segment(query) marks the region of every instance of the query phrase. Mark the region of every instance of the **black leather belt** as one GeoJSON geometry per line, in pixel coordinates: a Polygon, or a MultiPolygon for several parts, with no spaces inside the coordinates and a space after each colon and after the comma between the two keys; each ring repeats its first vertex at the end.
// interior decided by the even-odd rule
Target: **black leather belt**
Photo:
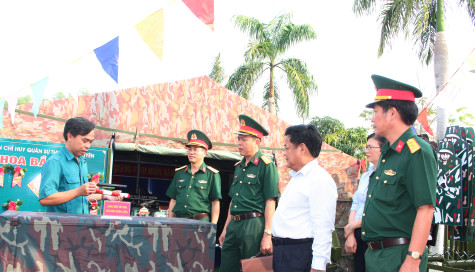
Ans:
{"type": "Polygon", "coordinates": [[[371,250],[375,250],[385,248],[401,245],[408,244],[410,243],[410,239],[408,238],[389,238],[379,241],[368,242],[368,246],[371,250]]]}
{"type": "Polygon", "coordinates": [[[192,216],[186,216],[183,218],[191,219],[200,220],[204,218],[209,216],[209,214],[207,213],[198,213],[200,214],[196,214],[192,216]]]}
{"type": "Polygon", "coordinates": [[[248,213],[235,215],[231,215],[231,219],[235,221],[239,221],[243,220],[248,219],[259,217],[262,217],[263,215],[262,213],[256,212],[252,212],[248,213]]]}
{"type": "Polygon", "coordinates": [[[313,243],[313,238],[309,238],[297,239],[286,238],[272,237],[272,241],[273,245],[288,245],[292,244],[309,243],[313,243]]]}

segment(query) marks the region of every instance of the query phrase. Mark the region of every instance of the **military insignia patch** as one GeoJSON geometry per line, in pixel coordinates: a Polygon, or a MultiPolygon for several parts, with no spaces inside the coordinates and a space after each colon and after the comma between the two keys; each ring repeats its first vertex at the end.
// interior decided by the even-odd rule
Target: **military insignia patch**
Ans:
{"type": "Polygon", "coordinates": [[[241,126],[246,126],[244,119],[241,119],[240,124],[241,122],[241,126]]]}
{"type": "Polygon", "coordinates": [[[208,169],[214,173],[218,173],[219,171],[216,169],[210,166],[207,166],[208,169]]]}
{"type": "Polygon", "coordinates": [[[194,132],[191,136],[191,139],[197,139],[197,136],[194,132]]]}
{"type": "MultiPolygon", "coordinates": [[[[175,168],[175,171],[178,171],[188,166],[186,165],[183,166],[178,168],[175,168]]],[[[186,170],[185,169],[185,171],[186,171],[186,170]]]]}
{"type": "Polygon", "coordinates": [[[414,138],[412,138],[407,141],[407,143],[408,147],[411,153],[414,153],[420,149],[421,147],[414,138]]]}
{"type": "Polygon", "coordinates": [[[390,169],[391,170],[385,170],[384,173],[389,176],[393,176],[396,175],[396,171],[395,173],[394,171],[390,169]]]}
{"type": "Polygon", "coordinates": [[[405,142],[399,141],[395,149],[396,151],[400,153],[402,150],[405,144],[403,143],[405,142]]]}
{"type": "Polygon", "coordinates": [[[264,162],[266,164],[268,164],[272,162],[273,161],[266,156],[267,155],[262,155],[261,158],[264,162]]]}
{"type": "Polygon", "coordinates": [[[247,177],[250,178],[254,178],[257,177],[253,174],[248,174],[247,177]]]}
{"type": "Polygon", "coordinates": [[[235,166],[235,167],[241,163],[241,161],[237,161],[239,162],[236,162],[234,166],[235,166]]]}
{"type": "Polygon", "coordinates": [[[184,182],[186,180],[183,179],[181,180],[176,180],[179,182],[184,182]]]}
{"type": "Polygon", "coordinates": [[[255,157],[253,161],[254,164],[257,165],[258,165],[259,161],[259,158],[257,157],[255,157]]]}
{"type": "Polygon", "coordinates": [[[207,180],[198,180],[198,183],[205,184],[203,183],[207,183],[207,180]]]}

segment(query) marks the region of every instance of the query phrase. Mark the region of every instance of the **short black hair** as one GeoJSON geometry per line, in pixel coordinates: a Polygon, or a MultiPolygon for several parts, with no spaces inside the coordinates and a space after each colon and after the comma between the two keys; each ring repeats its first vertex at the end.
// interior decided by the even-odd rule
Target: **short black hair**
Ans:
{"type": "Polygon", "coordinates": [[[372,138],[373,138],[378,142],[379,146],[380,147],[381,147],[388,141],[385,137],[381,136],[378,136],[374,133],[371,134],[367,137],[367,141],[372,138]]]}
{"type": "Polygon", "coordinates": [[[377,102],[376,105],[378,105],[382,108],[385,113],[391,108],[394,107],[398,112],[401,117],[402,120],[405,124],[410,126],[413,125],[417,118],[418,114],[418,109],[416,103],[412,101],[396,100],[382,100],[384,101],[377,102]]]}
{"type": "Polygon", "coordinates": [[[289,136],[289,139],[292,144],[297,145],[304,143],[314,158],[318,157],[320,153],[322,144],[322,139],[320,133],[315,125],[306,125],[302,124],[300,125],[296,125],[288,127],[285,132],[285,136],[289,136]]]}
{"type": "Polygon", "coordinates": [[[67,134],[69,133],[74,137],[78,136],[79,135],[83,136],[88,134],[95,128],[95,124],[83,117],[73,117],[75,118],[71,118],[65,123],[63,134],[65,141],[67,141],[67,134]]]}

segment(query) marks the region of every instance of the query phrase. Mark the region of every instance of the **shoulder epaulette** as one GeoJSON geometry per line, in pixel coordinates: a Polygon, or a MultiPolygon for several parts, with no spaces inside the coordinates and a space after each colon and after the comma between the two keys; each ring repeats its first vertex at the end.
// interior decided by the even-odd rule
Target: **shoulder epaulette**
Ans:
{"type": "Polygon", "coordinates": [[[177,168],[175,168],[175,171],[178,171],[186,167],[188,165],[184,165],[184,166],[177,168]]]}
{"type": "Polygon", "coordinates": [[[267,155],[262,155],[261,157],[262,161],[266,164],[268,164],[272,162],[273,161],[266,156],[267,155]]]}
{"type": "Polygon", "coordinates": [[[216,169],[210,166],[207,166],[208,169],[214,173],[218,173],[220,172],[216,169]]]}
{"type": "Polygon", "coordinates": [[[235,167],[241,163],[241,161],[239,161],[235,163],[234,167],[235,167]]]}
{"type": "Polygon", "coordinates": [[[413,138],[412,138],[407,141],[407,145],[411,153],[414,153],[420,149],[421,147],[417,141],[413,138]]]}

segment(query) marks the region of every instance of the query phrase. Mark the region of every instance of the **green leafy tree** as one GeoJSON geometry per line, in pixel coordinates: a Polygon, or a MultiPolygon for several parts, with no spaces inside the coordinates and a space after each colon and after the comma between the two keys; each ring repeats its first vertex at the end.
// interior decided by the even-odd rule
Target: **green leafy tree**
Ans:
{"type": "Polygon", "coordinates": [[[212,70],[209,76],[212,80],[220,84],[222,84],[226,78],[225,71],[224,73],[224,69],[221,65],[221,57],[219,53],[218,55],[214,61],[212,70]]]}
{"type": "MultiPolygon", "coordinates": [[[[17,101],[17,105],[29,104],[33,103],[33,101],[31,97],[32,96],[27,95],[26,96],[18,97],[17,101]]],[[[8,108],[8,102],[5,101],[4,105],[4,109],[7,110],[8,108]]]]}
{"type": "Polygon", "coordinates": [[[475,116],[469,112],[467,112],[468,108],[466,107],[461,107],[463,108],[458,108],[456,111],[456,115],[454,116],[451,115],[449,118],[449,123],[450,125],[471,126],[471,127],[475,126],[475,116]]]}
{"type": "Polygon", "coordinates": [[[320,133],[324,142],[338,149],[347,154],[359,159],[363,159],[365,156],[364,148],[366,144],[366,140],[368,133],[367,129],[362,127],[350,128],[345,128],[344,124],[340,121],[328,116],[323,117],[312,117],[310,124],[316,125],[320,133]]]}
{"type": "MultiPolygon", "coordinates": [[[[420,60],[428,65],[434,59],[434,71],[436,87],[436,91],[439,92],[448,80],[449,76],[448,71],[448,49],[446,40],[444,12],[449,1],[439,0],[415,0],[411,1],[403,0],[355,0],[353,7],[354,12],[360,15],[365,15],[373,13],[377,8],[377,2],[381,3],[382,10],[380,11],[381,27],[381,32],[378,53],[380,57],[386,48],[391,46],[392,41],[400,34],[404,34],[405,37],[412,37],[414,44],[418,47],[417,54],[420,60]]],[[[437,137],[441,139],[444,135],[447,122],[446,111],[442,108],[437,108],[437,137]]],[[[475,0],[458,0],[457,4],[466,9],[471,19],[473,24],[475,24],[475,0]]]]}
{"type": "Polygon", "coordinates": [[[299,43],[316,39],[316,34],[311,26],[307,25],[296,25],[292,23],[290,14],[284,14],[273,19],[270,23],[266,24],[254,18],[239,15],[234,18],[236,26],[249,35],[251,39],[244,56],[245,62],[234,71],[225,87],[248,99],[250,96],[251,89],[264,73],[267,73],[268,79],[267,83],[264,88],[263,98],[267,101],[263,106],[268,106],[269,112],[276,114],[277,95],[276,72],[282,72],[281,76],[286,78],[288,86],[292,92],[296,106],[297,115],[302,118],[307,118],[309,114],[309,97],[317,90],[317,86],[312,75],[307,68],[307,64],[302,60],[295,58],[285,58],[285,54],[290,47],[299,43]]]}

